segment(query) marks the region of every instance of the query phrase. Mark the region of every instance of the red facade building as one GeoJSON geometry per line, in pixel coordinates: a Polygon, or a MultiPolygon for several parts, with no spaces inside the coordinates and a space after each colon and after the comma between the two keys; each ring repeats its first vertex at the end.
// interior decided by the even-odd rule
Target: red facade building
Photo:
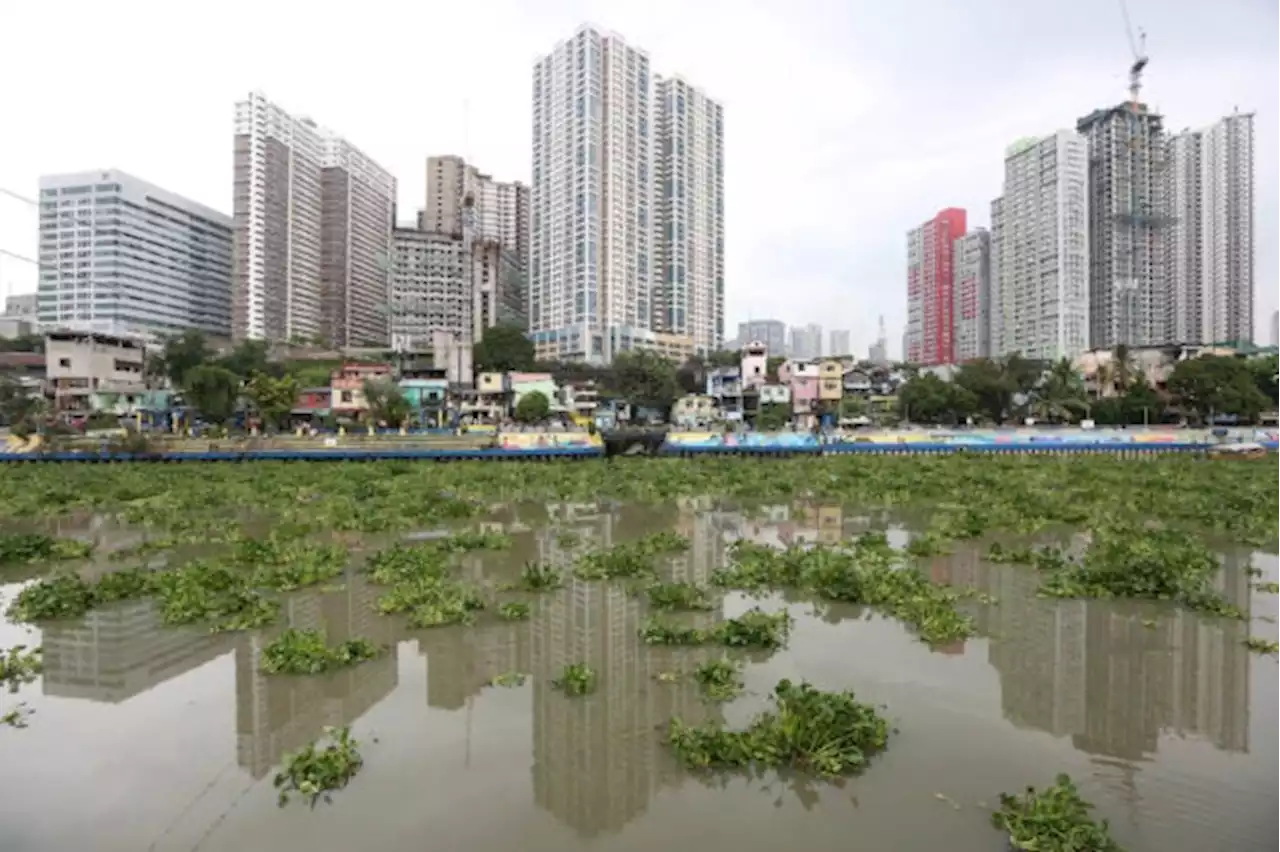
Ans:
{"type": "Polygon", "coordinates": [[[966,211],[958,208],[948,208],[941,211],[932,219],[908,233],[908,260],[907,283],[908,316],[905,360],[915,365],[930,366],[955,363],[955,324],[952,289],[954,257],[954,240],[966,234],[966,211]]]}

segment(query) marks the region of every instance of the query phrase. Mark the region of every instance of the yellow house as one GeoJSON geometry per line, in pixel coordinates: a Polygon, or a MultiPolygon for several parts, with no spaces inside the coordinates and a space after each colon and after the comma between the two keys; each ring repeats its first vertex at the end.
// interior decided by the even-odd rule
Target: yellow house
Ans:
{"type": "Polygon", "coordinates": [[[843,395],[843,365],[839,360],[831,359],[823,359],[819,365],[819,401],[840,401],[843,395]]]}

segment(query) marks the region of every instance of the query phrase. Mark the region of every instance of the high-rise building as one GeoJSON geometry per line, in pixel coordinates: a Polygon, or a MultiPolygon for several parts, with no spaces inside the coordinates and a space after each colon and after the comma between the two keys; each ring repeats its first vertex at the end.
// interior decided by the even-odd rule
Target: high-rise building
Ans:
{"type": "Polygon", "coordinates": [[[430,348],[433,332],[443,332],[461,337],[465,333],[469,335],[473,325],[473,294],[468,274],[470,263],[462,240],[450,235],[397,227],[394,231],[390,283],[391,345],[400,350],[419,351],[430,348]]]}
{"type": "Polygon", "coordinates": [[[966,233],[966,211],[958,208],[948,208],[941,211],[932,219],[908,233],[907,298],[908,317],[905,360],[910,363],[925,366],[954,363],[952,277],[954,240],[966,233]]]}
{"type": "Polygon", "coordinates": [[[540,357],[607,363],[616,351],[632,348],[634,338],[647,336],[651,327],[654,267],[651,235],[654,228],[649,56],[628,44],[620,37],[585,25],[535,64],[533,72],[533,124],[529,290],[529,328],[540,357]]]}
{"type": "Polygon", "coordinates": [[[992,203],[990,349],[993,355],[1019,354],[1027,358],[1053,360],[1065,357],[1072,358],[1089,348],[1090,315],[1089,306],[1089,150],[1085,139],[1073,131],[1063,130],[1044,138],[1020,140],[1006,151],[1004,195],[992,203]]]}
{"type": "Polygon", "coordinates": [[[1273,311],[1271,319],[1269,341],[1269,345],[1273,347],[1280,346],[1280,311],[1273,311]]]}
{"type": "Polygon", "coordinates": [[[1161,302],[1165,284],[1164,267],[1167,212],[1164,196],[1166,143],[1162,117],[1143,104],[1124,104],[1095,111],[1077,122],[1077,130],[1088,142],[1088,168],[1090,345],[1095,348],[1111,348],[1122,343],[1131,346],[1161,345],[1166,341],[1165,312],[1161,302]]]}
{"type": "Polygon", "coordinates": [[[790,329],[790,355],[795,358],[802,359],[812,359],[821,357],[823,353],[823,330],[821,325],[809,324],[803,327],[794,327],[790,329]]]}
{"type": "Polygon", "coordinates": [[[231,322],[232,218],[115,169],[41,177],[40,182],[38,321],[42,326],[117,334],[198,330],[213,335],[228,336],[231,322]]]}
{"type": "Polygon", "coordinates": [[[1164,194],[1171,215],[1164,244],[1166,282],[1161,294],[1167,343],[1195,344],[1252,342],[1254,323],[1254,186],[1253,115],[1237,112],[1202,130],[1182,132],[1168,139],[1164,194]]]}
{"type": "Polygon", "coordinates": [[[465,227],[470,228],[473,238],[500,243],[503,250],[513,255],[522,269],[527,266],[528,256],[530,201],[529,187],[522,183],[497,181],[456,155],[430,156],[427,161],[427,196],[421,224],[422,229],[432,232],[461,236],[465,227]]]}
{"type": "Polygon", "coordinates": [[[321,336],[333,346],[375,346],[387,344],[389,331],[387,258],[390,251],[396,189],[395,178],[342,138],[330,135],[326,136],[322,165],[321,336]]]}
{"type": "Polygon", "coordinates": [[[327,337],[332,346],[386,342],[385,308],[395,186],[390,174],[336,134],[317,126],[311,119],[295,117],[257,92],[236,105],[234,164],[235,257],[232,284],[232,334],[238,339],[282,340],[327,337]]]}
{"type": "Polygon", "coordinates": [[[958,363],[991,356],[990,326],[991,300],[990,256],[990,234],[986,229],[977,228],[955,241],[953,252],[953,308],[954,326],[953,333],[955,358],[958,363]]]}
{"type": "Polygon", "coordinates": [[[723,106],[679,77],[657,78],[654,104],[656,143],[654,149],[654,242],[652,287],[654,304],[652,321],[653,329],[692,337],[697,354],[707,354],[718,349],[724,338],[724,211],[723,106]]]}
{"type": "Polygon", "coordinates": [[[831,330],[829,334],[829,344],[826,355],[837,356],[851,355],[853,351],[851,341],[851,334],[849,330],[831,330]]]}
{"type": "Polygon", "coordinates": [[[755,341],[763,342],[767,347],[770,355],[784,356],[788,353],[787,338],[787,326],[783,321],[766,319],[767,320],[752,320],[738,324],[737,341],[740,345],[755,341]]]}

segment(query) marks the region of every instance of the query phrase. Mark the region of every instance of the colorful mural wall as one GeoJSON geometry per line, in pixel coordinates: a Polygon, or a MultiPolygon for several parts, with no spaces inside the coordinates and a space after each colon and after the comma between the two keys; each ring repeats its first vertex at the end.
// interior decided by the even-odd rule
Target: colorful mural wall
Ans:
{"type": "Polygon", "coordinates": [[[672,451],[739,448],[800,451],[822,447],[837,448],[844,445],[948,445],[960,447],[1012,447],[1093,446],[1181,444],[1256,443],[1275,447],[1280,436],[1277,430],[1236,429],[1220,431],[1184,429],[1180,430],[1106,429],[1081,430],[992,429],[988,430],[867,431],[819,437],[807,432],[752,433],[690,432],[669,433],[663,447],[672,451]]]}

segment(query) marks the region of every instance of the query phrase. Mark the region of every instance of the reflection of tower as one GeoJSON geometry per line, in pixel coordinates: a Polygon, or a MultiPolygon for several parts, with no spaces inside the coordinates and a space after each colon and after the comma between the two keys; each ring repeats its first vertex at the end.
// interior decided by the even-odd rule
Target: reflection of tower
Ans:
{"type": "Polygon", "coordinates": [[[349,571],[343,586],[329,592],[311,588],[286,597],[282,610],[283,627],[321,630],[330,644],[359,636],[390,647],[387,653],[374,660],[328,675],[311,677],[267,676],[260,673],[261,653],[274,634],[253,633],[236,648],[237,735],[238,762],[256,778],[263,777],[284,753],[293,751],[319,737],[325,725],[340,726],[350,724],[392,691],[398,680],[392,619],[376,616],[373,605],[380,591],[366,582],[362,575],[349,571]]]}
{"type": "Polygon", "coordinates": [[[122,702],[231,650],[233,641],[228,634],[210,634],[207,629],[165,627],[151,600],[117,603],[91,612],[73,622],[50,624],[43,629],[43,692],[47,695],[114,703],[122,702]]]}
{"type": "MultiPolygon", "coordinates": [[[[531,627],[534,704],[534,794],[537,804],[585,835],[617,830],[645,811],[660,784],[682,777],[672,769],[661,744],[660,727],[674,714],[694,722],[706,717],[706,706],[699,699],[696,685],[689,677],[677,683],[658,683],[658,671],[688,670],[714,653],[709,649],[649,649],[639,638],[644,603],[618,583],[585,582],[569,576],[563,589],[544,597],[531,627]],[[600,677],[598,691],[588,697],[566,697],[551,686],[565,665],[585,661],[600,677]]],[[[665,575],[692,582],[705,582],[725,550],[715,530],[714,513],[695,504],[687,504],[676,527],[690,539],[691,548],[663,567],[665,575]]],[[[694,621],[714,621],[716,615],[689,616],[694,621]]],[[[608,523],[617,528],[625,524],[619,515],[608,523]]]]}
{"type": "MultiPolygon", "coordinates": [[[[1243,645],[1248,622],[1204,616],[1187,610],[1148,602],[1104,600],[1061,600],[1036,598],[1040,577],[1024,566],[997,565],[985,567],[986,582],[974,584],[999,598],[999,606],[989,608],[989,623],[979,627],[992,635],[989,663],[1001,674],[1003,714],[1012,722],[1061,736],[1070,735],[1076,748],[1089,753],[1133,762],[1155,752],[1163,730],[1200,736],[1226,751],[1247,751],[1249,672],[1248,650],[1243,645]]],[[[1247,611],[1250,590],[1240,557],[1227,556],[1218,590],[1232,603],[1247,611]]]]}
{"type": "Polygon", "coordinates": [[[427,702],[430,707],[451,710],[460,708],[499,675],[509,672],[528,673],[530,666],[529,624],[525,622],[491,622],[478,627],[445,627],[420,633],[419,650],[426,657],[427,675],[426,680],[427,702]]]}

